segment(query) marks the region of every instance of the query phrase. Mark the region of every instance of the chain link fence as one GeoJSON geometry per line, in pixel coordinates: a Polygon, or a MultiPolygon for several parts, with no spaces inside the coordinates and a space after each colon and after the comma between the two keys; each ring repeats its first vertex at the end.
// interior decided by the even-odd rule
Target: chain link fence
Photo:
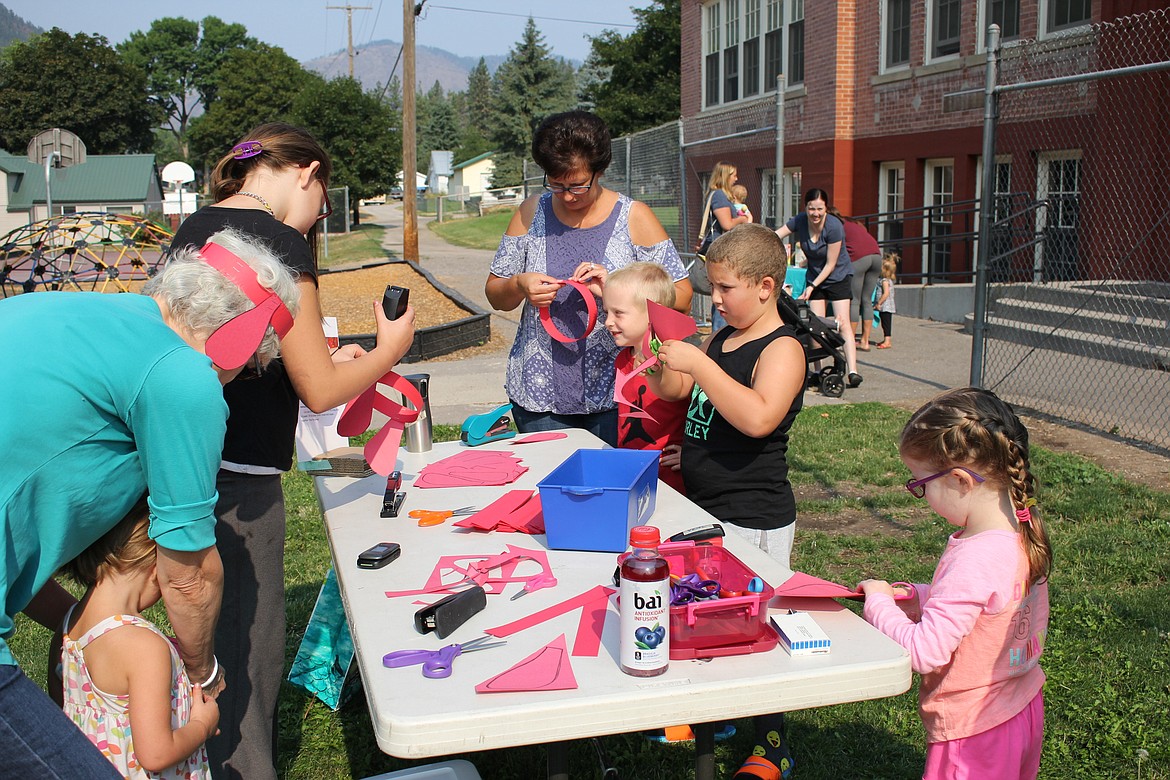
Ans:
{"type": "Polygon", "coordinates": [[[1164,449],[1170,449],[1170,114],[1170,16],[1165,9],[1093,25],[1051,39],[1013,42],[1000,48],[991,125],[995,154],[982,185],[993,194],[982,254],[988,282],[985,319],[976,308],[976,357],[972,370],[982,372],[982,385],[1021,406],[1164,449]],[[977,366],[982,328],[982,366],[977,366]]]}

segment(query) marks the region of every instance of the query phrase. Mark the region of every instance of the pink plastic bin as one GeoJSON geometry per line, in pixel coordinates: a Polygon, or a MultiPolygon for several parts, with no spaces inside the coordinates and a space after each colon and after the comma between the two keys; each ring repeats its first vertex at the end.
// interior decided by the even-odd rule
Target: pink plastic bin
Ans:
{"type": "MultiPolygon", "coordinates": [[[[765,582],[763,592],[734,597],[700,601],[671,607],[669,628],[671,658],[677,660],[696,657],[695,650],[735,645],[750,645],[765,637],[767,625],[767,606],[774,594],[773,588],[765,582]]],[[[662,544],[658,552],[669,562],[672,575],[682,576],[695,572],[705,579],[717,580],[724,590],[746,592],[751,579],[758,576],[740,560],[721,546],[685,542],[662,544]]],[[[753,652],[746,647],[742,652],[753,652]]]]}

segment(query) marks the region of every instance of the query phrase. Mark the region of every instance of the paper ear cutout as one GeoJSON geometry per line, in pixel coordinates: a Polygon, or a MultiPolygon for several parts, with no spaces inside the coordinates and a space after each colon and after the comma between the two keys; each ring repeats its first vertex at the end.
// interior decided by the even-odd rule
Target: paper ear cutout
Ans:
{"type": "Polygon", "coordinates": [[[566,690],[579,687],[572,669],[565,637],[564,633],[555,640],[510,668],[474,687],[477,693],[566,690]]]}
{"type": "Polygon", "coordinates": [[[696,323],[692,317],[647,299],[647,313],[650,325],[655,337],[660,341],[677,340],[682,340],[697,332],[696,323]]]}
{"type": "Polygon", "coordinates": [[[233,370],[242,367],[256,351],[262,341],[277,307],[284,305],[276,295],[270,295],[267,299],[253,308],[233,318],[216,329],[208,338],[205,345],[205,352],[216,366],[226,370],[233,370]]]}

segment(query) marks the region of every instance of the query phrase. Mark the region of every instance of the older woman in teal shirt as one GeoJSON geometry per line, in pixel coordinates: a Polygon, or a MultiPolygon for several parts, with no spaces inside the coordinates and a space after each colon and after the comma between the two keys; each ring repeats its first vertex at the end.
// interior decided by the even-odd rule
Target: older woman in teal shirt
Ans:
{"type": "Polygon", "coordinates": [[[149,493],[151,537],[158,543],[158,575],[169,617],[190,677],[218,693],[223,679],[210,647],[221,596],[222,570],[215,548],[215,485],[227,415],[221,388],[248,364],[259,368],[278,353],[278,334],[298,299],[291,275],[267,248],[226,231],[211,238],[218,248],[179,251],[139,295],[53,292],[22,295],[0,301],[0,448],[9,458],[0,475],[0,600],[0,725],[21,736],[4,749],[12,771],[30,777],[102,777],[112,768],[41,691],[21,673],[4,639],[12,634],[14,613],[21,611],[50,628],[58,629],[72,598],[51,579],[55,572],[115,525],[145,491],[149,493]]]}

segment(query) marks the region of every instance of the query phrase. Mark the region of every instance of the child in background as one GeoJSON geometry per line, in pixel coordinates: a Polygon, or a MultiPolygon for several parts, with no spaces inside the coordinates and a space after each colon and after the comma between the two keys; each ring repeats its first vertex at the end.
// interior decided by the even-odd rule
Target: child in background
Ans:
{"type": "MultiPolygon", "coordinates": [[[[779,237],[765,226],[748,223],[716,239],[706,256],[713,302],[729,325],[708,337],[700,348],[682,341],[666,341],[658,351],[663,370],[651,377],[651,388],[663,399],[690,399],[683,442],[682,471],[690,499],[789,569],[797,513],[786,460],[789,430],[802,406],[806,356],[794,331],[779,317],[776,298],[786,270],[786,254],[779,237]]],[[[735,778],[777,778],[790,776],[793,762],[784,739],[783,714],[756,717],[757,744],[735,778]]]]}
{"type": "Polygon", "coordinates": [[[887,349],[891,347],[892,323],[892,318],[895,311],[895,292],[897,259],[895,255],[888,254],[883,257],[878,288],[879,292],[875,307],[879,315],[884,337],[883,342],[876,346],[880,349],[887,349]]]}
{"type": "Polygon", "coordinates": [[[748,218],[749,222],[752,221],[752,215],[746,204],[746,200],[748,196],[747,187],[737,184],[731,187],[732,199],[732,218],[744,216],[748,218]]]}
{"type": "Polygon", "coordinates": [[[655,263],[637,262],[610,273],[595,264],[579,267],[578,271],[593,293],[602,297],[606,315],[605,326],[620,349],[615,361],[616,373],[615,394],[618,398],[618,447],[632,449],[656,449],[662,451],[659,466],[659,479],[685,495],[680,468],[682,430],[687,408],[686,400],[664,401],[654,394],[643,372],[633,370],[651,357],[642,351],[644,337],[649,328],[647,299],[672,309],[675,301],[675,285],[663,267],[655,263]],[[639,410],[646,412],[650,418],[639,415],[639,410]]]}
{"type": "Polygon", "coordinates": [[[148,507],[143,497],[119,524],[63,568],[63,572],[87,588],[86,594],[65,618],[62,659],[65,712],[126,778],[202,780],[211,778],[204,742],[215,733],[220,711],[215,701],[191,684],[174,643],[139,613],[159,601],[161,593],[156,574],[156,544],[148,536],[148,507]]]}
{"type": "Polygon", "coordinates": [[[882,580],[863,580],[866,619],[909,651],[913,669],[922,675],[918,708],[928,735],[924,778],[993,777],[1003,780],[1035,778],[1038,773],[1043,735],[1043,688],[1045,676],[1038,663],[1045,642],[1049,613],[1047,581],[1052,555],[1044,525],[1036,513],[1027,430],[1011,408],[991,392],[973,387],[942,393],[916,412],[903,429],[899,447],[901,458],[913,476],[906,487],[958,530],[951,535],[931,583],[908,586],[907,599],[895,603],[893,586],[882,580]]]}

